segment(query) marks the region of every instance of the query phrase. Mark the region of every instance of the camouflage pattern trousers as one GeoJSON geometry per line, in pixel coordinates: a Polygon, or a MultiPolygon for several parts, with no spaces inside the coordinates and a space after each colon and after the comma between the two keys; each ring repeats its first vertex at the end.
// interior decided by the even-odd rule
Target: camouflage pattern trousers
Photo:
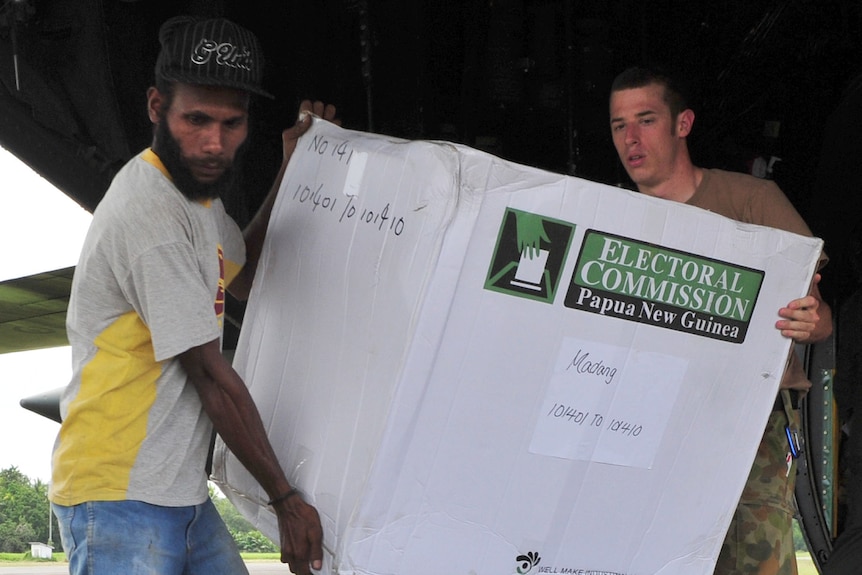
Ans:
{"type": "Polygon", "coordinates": [[[793,425],[798,428],[799,412],[775,410],[771,413],[743,492],[720,552],[714,575],[798,575],[792,532],[792,523],[795,508],[794,495],[796,464],[792,459],[788,462],[789,448],[785,427],[788,423],[788,413],[794,418],[793,425]]]}

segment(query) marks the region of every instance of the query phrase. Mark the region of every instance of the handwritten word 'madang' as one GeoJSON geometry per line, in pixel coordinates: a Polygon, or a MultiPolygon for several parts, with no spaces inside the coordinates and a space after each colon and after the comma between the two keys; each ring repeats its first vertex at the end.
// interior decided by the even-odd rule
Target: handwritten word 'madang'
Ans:
{"type": "Polygon", "coordinates": [[[590,353],[578,350],[574,358],[566,369],[575,369],[577,373],[588,374],[603,378],[606,384],[610,384],[617,373],[617,368],[607,365],[600,359],[597,361],[589,359],[590,353]]]}

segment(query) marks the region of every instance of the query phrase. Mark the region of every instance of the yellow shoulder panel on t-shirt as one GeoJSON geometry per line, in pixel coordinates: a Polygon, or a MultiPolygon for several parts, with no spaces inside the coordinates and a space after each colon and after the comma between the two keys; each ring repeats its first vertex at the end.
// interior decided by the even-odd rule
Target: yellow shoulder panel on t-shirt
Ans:
{"type": "Polygon", "coordinates": [[[225,270],[225,285],[229,287],[231,283],[236,277],[240,272],[242,268],[239,264],[229,259],[225,258],[224,262],[225,270]]]}
{"type": "Polygon", "coordinates": [[[142,154],[142,158],[149,163],[161,171],[164,176],[170,180],[173,181],[171,176],[167,169],[159,157],[155,153],[151,148],[147,148],[142,154]]]}
{"type": "Polygon", "coordinates": [[[121,500],[125,498],[131,471],[142,443],[146,436],[149,410],[156,400],[156,382],[161,373],[161,366],[155,359],[149,330],[136,312],[129,312],[119,318],[94,340],[98,349],[93,359],[82,369],[80,389],[70,405],[60,433],[58,446],[55,452],[52,491],[54,501],[62,505],[74,505],[87,500],[121,500]]]}
{"type": "MultiPolygon", "coordinates": [[[[173,183],[173,179],[166,167],[158,156],[151,148],[147,148],[142,154],[143,159],[155,167],[169,180],[173,183]]],[[[212,200],[208,198],[202,198],[195,201],[208,208],[212,206],[212,200]]]]}

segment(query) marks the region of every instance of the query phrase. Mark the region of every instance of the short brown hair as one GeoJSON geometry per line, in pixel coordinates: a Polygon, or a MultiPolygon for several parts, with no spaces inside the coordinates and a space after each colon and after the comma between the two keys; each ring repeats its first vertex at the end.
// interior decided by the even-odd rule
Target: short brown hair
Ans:
{"type": "Polygon", "coordinates": [[[655,84],[662,86],[664,90],[663,99],[670,109],[671,114],[674,119],[688,107],[686,91],[679,81],[658,68],[630,67],[616,76],[611,87],[611,94],[618,91],[629,89],[640,88],[655,84]]]}

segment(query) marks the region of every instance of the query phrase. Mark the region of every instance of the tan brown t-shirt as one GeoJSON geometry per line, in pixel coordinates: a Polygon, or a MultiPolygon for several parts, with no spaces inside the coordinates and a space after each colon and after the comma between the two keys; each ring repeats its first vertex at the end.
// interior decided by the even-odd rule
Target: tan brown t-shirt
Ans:
{"type": "MultiPolygon", "coordinates": [[[[810,229],[789,200],[774,182],[745,174],[713,169],[702,169],[703,177],[694,194],[686,203],[698,207],[708,210],[738,221],[771,227],[807,236],[813,236],[810,229]]],[[[790,362],[781,383],[781,387],[807,391],[811,386],[795,353],[791,353],[790,362]]],[[[826,253],[821,253],[818,269],[822,268],[828,260],[826,253]]]]}

